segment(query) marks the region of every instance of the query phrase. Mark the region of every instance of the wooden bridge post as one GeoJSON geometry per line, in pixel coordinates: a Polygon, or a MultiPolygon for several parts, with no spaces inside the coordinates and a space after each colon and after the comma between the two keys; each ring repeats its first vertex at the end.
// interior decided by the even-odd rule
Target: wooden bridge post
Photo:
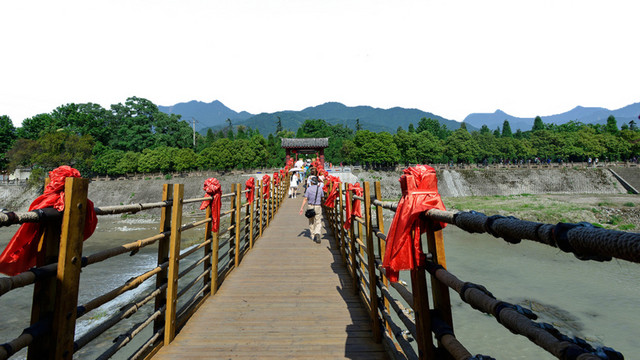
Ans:
{"type": "MultiPolygon", "coordinates": [[[[217,252],[217,246],[216,241],[214,241],[212,230],[212,221],[208,221],[205,225],[204,238],[204,242],[211,241],[208,245],[205,245],[204,249],[204,253],[209,257],[203,262],[205,274],[203,278],[203,282],[205,287],[206,287],[208,283],[209,287],[208,292],[211,294],[216,293],[212,290],[214,289],[212,280],[217,276],[217,270],[214,274],[213,268],[213,246],[216,245],[216,254],[217,252]]],[[[205,215],[206,219],[210,219],[212,216],[212,205],[211,203],[207,206],[205,215]]],[[[217,260],[216,262],[216,268],[217,266],[217,260]]]]}
{"type": "Polygon", "coordinates": [[[266,201],[266,207],[265,212],[266,212],[265,216],[266,220],[266,224],[265,228],[268,228],[270,220],[271,210],[271,206],[273,190],[273,183],[271,179],[269,182],[269,187],[268,191],[269,197],[266,201]]]}
{"type": "MultiPolygon", "coordinates": [[[[161,239],[158,243],[158,251],[157,266],[161,265],[169,260],[170,236],[161,239]]],[[[161,215],[159,227],[159,232],[161,233],[171,231],[171,214],[172,208],[171,204],[169,204],[161,209],[161,215]]],[[[166,288],[158,294],[155,299],[154,311],[157,311],[167,304],[166,288]]],[[[169,271],[165,268],[156,275],[156,290],[168,282],[167,275],[169,271]]],[[[164,327],[166,311],[160,315],[154,322],[154,333],[156,333],[164,327]]],[[[171,198],[172,191],[171,184],[163,184],[162,201],[168,202],[171,198]]]]}
{"type": "Polygon", "coordinates": [[[269,216],[269,220],[272,220],[275,213],[275,204],[276,200],[275,197],[276,191],[275,186],[275,182],[272,178],[270,181],[270,203],[269,216]]]}
{"type": "Polygon", "coordinates": [[[69,177],[65,181],[65,206],[61,233],[57,272],[57,283],[51,335],[54,347],[47,356],[48,358],[63,359],[72,359],[74,348],[75,325],[77,313],[77,305],[84,233],[86,215],[88,184],[88,179],[69,177]]]}
{"type": "MultiPolygon", "coordinates": [[[[434,299],[434,308],[440,310],[443,320],[445,321],[453,328],[449,290],[447,286],[440,281],[436,280],[434,276],[431,276],[432,292],[434,299]]],[[[432,261],[443,266],[446,270],[446,265],[444,245],[442,230],[434,231],[435,224],[431,221],[428,221],[426,235],[427,233],[427,240],[428,250],[432,257],[432,261]]]]}
{"type": "Polygon", "coordinates": [[[254,205],[256,200],[255,199],[255,192],[253,201],[249,204],[249,215],[250,213],[249,220],[249,248],[252,249],[254,244],[254,224],[255,210],[254,205]]]}
{"type": "MultiPolygon", "coordinates": [[[[383,207],[379,205],[376,205],[376,215],[377,225],[379,232],[384,234],[384,226],[383,207]]],[[[377,237],[379,253],[381,263],[384,258],[386,250],[386,241],[378,237],[377,237]]],[[[376,181],[374,183],[375,197],[377,201],[382,201],[381,186],[380,182],[376,181]]],[[[385,297],[383,297],[383,301],[384,307],[388,313],[391,313],[390,305],[389,300],[385,297]]],[[[389,281],[386,276],[382,276],[382,282],[385,287],[389,288],[389,281]]],[[[393,333],[390,325],[383,320],[386,325],[387,331],[391,334],[393,333]]]]}
{"type": "MultiPolygon", "coordinates": [[[[418,347],[419,359],[422,360],[434,359],[432,332],[430,326],[431,322],[429,308],[429,297],[426,282],[426,272],[424,268],[411,270],[412,291],[414,304],[413,309],[414,310],[417,336],[416,340],[418,347]]],[[[412,229],[411,233],[412,239],[414,231],[412,229]]]]}
{"type": "MultiPolygon", "coordinates": [[[[32,302],[31,325],[47,317],[52,317],[55,308],[56,286],[57,279],[53,276],[49,276],[35,282],[32,302]]],[[[60,246],[61,222],[53,221],[44,224],[44,231],[39,241],[36,265],[38,267],[58,262],[60,246]]],[[[55,339],[50,336],[44,336],[34,339],[28,350],[27,360],[34,360],[47,359],[50,355],[50,351],[54,346],[55,339]]],[[[45,187],[51,181],[48,177],[45,182],[45,187]]]]}
{"type": "MultiPolygon", "coordinates": [[[[362,286],[362,290],[363,294],[366,288],[365,275],[366,266],[363,260],[359,265],[360,265],[360,270],[362,274],[362,277],[360,278],[360,282],[362,286]]],[[[363,225],[360,221],[355,221],[356,224],[357,222],[358,233],[357,237],[360,242],[360,243],[365,244],[366,240],[367,239],[363,237],[363,225]]],[[[362,246],[358,246],[358,250],[361,259],[365,259],[365,250],[362,246]]]]}
{"type": "Polygon", "coordinates": [[[338,195],[339,211],[340,211],[339,218],[339,235],[338,239],[339,243],[339,247],[343,260],[346,264],[345,240],[344,217],[344,208],[345,202],[343,198],[344,191],[343,190],[343,186],[346,190],[347,184],[338,183],[339,189],[338,195]]]}
{"type": "Polygon", "coordinates": [[[235,205],[235,211],[234,215],[235,219],[235,261],[234,268],[238,268],[240,261],[240,244],[241,220],[240,222],[241,216],[241,186],[238,182],[238,184],[234,184],[234,189],[235,195],[234,199],[235,205]]]}
{"type": "MultiPolygon", "coordinates": [[[[349,244],[350,252],[351,268],[350,266],[352,276],[354,291],[355,294],[358,294],[359,290],[358,281],[358,275],[356,267],[357,266],[356,257],[356,249],[355,242],[356,244],[355,227],[355,223],[357,223],[356,219],[352,219],[350,227],[350,242],[349,244]]],[[[351,213],[352,218],[354,217],[353,212],[353,208],[351,213]]],[[[350,194],[351,199],[353,196],[353,194],[350,194]]]]}
{"type": "MultiPolygon", "coordinates": [[[[219,286],[218,281],[219,256],[219,230],[211,233],[212,244],[211,245],[212,249],[211,256],[211,295],[214,295],[217,291],[219,286]]],[[[211,207],[208,208],[211,209],[211,207]]]]}
{"type": "Polygon", "coordinates": [[[165,346],[172,342],[175,337],[176,327],[177,296],[179,267],[179,258],[181,238],[182,212],[184,189],[184,184],[173,184],[173,200],[171,222],[171,228],[169,261],[167,291],[167,297],[165,315],[165,320],[164,343],[165,346]]]}
{"type": "Polygon", "coordinates": [[[376,263],[373,239],[372,219],[371,208],[371,199],[370,182],[364,182],[364,205],[365,211],[366,237],[367,256],[369,279],[369,289],[371,305],[371,313],[370,315],[373,322],[372,328],[374,341],[380,343],[382,339],[381,334],[381,321],[378,312],[378,305],[379,301],[377,289],[376,263]]]}
{"type": "Polygon", "coordinates": [[[257,197],[258,195],[259,201],[259,238],[263,237],[262,236],[263,229],[263,225],[264,217],[263,219],[264,207],[264,201],[263,196],[264,196],[262,188],[262,182],[260,182],[260,186],[258,186],[257,197]]]}

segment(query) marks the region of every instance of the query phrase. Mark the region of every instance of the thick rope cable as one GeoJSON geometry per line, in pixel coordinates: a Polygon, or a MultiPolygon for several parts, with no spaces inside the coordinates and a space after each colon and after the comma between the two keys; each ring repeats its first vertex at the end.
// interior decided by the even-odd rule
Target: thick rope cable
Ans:
{"type": "Polygon", "coordinates": [[[565,252],[572,253],[580,260],[608,261],[614,258],[640,263],[640,234],[594,227],[591,223],[582,222],[577,224],[559,223],[555,225],[521,220],[514,217],[507,217],[499,215],[489,216],[475,211],[454,213],[450,211],[431,210],[426,213],[433,220],[453,224],[470,233],[487,233],[513,244],[519,243],[523,239],[534,241],[558,248],[565,252]]]}
{"type": "Polygon", "coordinates": [[[578,338],[570,338],[559,333],[555,328],[551,331],[552,325],[537,323],[531,320],[538,317],[529,310],[497,299],[486,289],[480,285],[462,281],[439,265],[427,261],[426,270],[439,281],[456,291],[464,302],[478,310],[494,316],[498,322],[515,334],[524,336],[559,359],[578,359],[582,360],[623,359],[621,354],[610,348],[601,348],[595,349],[583,340],[578,338]],[[607,357],[599,357],[599,353],[607,353],[607,357]]]}

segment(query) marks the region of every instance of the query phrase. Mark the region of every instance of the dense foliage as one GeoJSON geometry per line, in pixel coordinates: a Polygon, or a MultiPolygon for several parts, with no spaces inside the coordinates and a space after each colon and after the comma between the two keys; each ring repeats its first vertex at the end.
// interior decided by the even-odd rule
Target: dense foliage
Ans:
{"type": "Polygon", "coordinates": [[[416,126],[410,124],[406,130],[399,126],[395,134],[359,129],[357,121],[355,131],[342,124],[332,125],[321,119],[308,119],[300,126],[295,134],[284,126],[279,118],[275,124],[276,132],[265,137],[256,130],[242,126],[235,126],[229,119],[227,127],[216,132],[209,129],[205,136],[193,132],[190,126],[177,115],[160,112],[155,104],[145,99],[133,97],[106,110],[97,104],[68,104],[58,107],[50,113],[40,114],[24,120],[21,127],[16,129],[7,116],[0,116],[0,168],[7,170],[24,167],[48,170],[63,164],[69,164],[79,169],[83,174],[118,175],[137,172],[167,172],[203,169],[222,170],[279,166],[284,162],[285,152],[280,146],[282,137],[329,137],[329,145],[325,152],[326,161],[336,164],[365,164],[377,166],[400,164],[453,162],[458,163],[475,163],[542,161],[584,161],[588,158],[599,158],[603,160],[626,160],[635,158],[640,149],[640,133],[635,123],[623,124],[619,129],[614,117],[610,116],[605,126],[570,122],[562,125],[546,124],[537,116],[531,130],[513,132],[508,121],[504,121],[502,129],[491,130],[485,125],[478,131],[469,132],[464,123],[454,132],[434,119],[426,118],[419,119],[416,126]]]}

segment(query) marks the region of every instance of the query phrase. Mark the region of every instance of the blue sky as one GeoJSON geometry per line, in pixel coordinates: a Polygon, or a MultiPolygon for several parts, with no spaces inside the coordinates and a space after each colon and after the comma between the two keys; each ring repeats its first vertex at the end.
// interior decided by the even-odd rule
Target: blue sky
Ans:
{"type": "Polygon", "coordinates": [[[10,116],[17,127],[26,118],[70,102],[94,102],[106,107],[132,96],[144,97],[161,106],[191,100],[220,101],[234,110],[254,113],[300,109],[330,101],[387,108],[397,106],[417,108],[460,121],[469,113],[502,110],[514,116],[550,115],[565,112],[578,105],[617,108],[640,101],[639,1],[544,1],[449,1],[307,0],[159,1],[123,0],[99,1],[35,1],[5,1],[0,4],[0,112],[10,116]]]}

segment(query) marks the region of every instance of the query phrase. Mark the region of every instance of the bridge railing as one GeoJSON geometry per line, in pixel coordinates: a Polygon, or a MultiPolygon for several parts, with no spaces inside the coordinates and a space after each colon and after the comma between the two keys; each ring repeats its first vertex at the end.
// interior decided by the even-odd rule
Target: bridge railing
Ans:
{"type": "Polygon", "coordinates": [[[247,202],[240,184],[231,184],[231,192],[221,195],[223,206],[220,216],[220,231],[212,232],[212,209],[210,203],[203,217],[188,223],[183,222],[184,207],[190,204],[198,204],[212,197],[184,199],[184,184],[163,185],[161,202],[99,207],[95,208],[96,215],[132,214],[155,209],[160,209],[159,234],[88,255],[83,255],[83,233],[89,180],[78,178],[67,178],[65,185],[65,212],[48,209],[20,213],[10,212],[0,213],[0,227],[28,223],[41,223],[44,228],[36,267],[16,275],[0,278],[0,296],[12,296],[10,291],[34,284],[30,325],[19,336],[0,345],[0,359],[4,360],[27,347],[27,359],[71,359],[74,353],[89,345],[114,326],[139,311],[146,304],[153,304],[153,310],[147,318],[127,329],[116,329],[120,333],[114,341],[97,359],[108,359],[120,350],[144,329],[153,326],[153,335],[136,343],[141,344],[128,358],[133,359],[146,359],[156,353],[162,346],[172,342],[176,334],[208,296],[214,295],[225,279],[239,264],[277,212],[288,189],[288,178],[276,185],[270,180],[270,196],[266,199],[261,184],[257,184],[253,202],[247,202]],[[81,269],[123,254],[136,255],[142,248],[157,244],[157,266],[82,304],[78,304],[78,293],[82,286],[80,273],[81,269]],[[137,288],[144,283],[149,284],[155,279],[155,284],[103,321],[80,336],[75,337],[76,322],[93,310],[137,288]],[[203,228],[201,239],[194,244],[182,244],[182,234],[197,228],[203,228]]]}
{"type": "Polygon", "coordinates": [[[369,312],[373,326],[374,341],[384,341],[397,359],[489,359],[489,357],[473,356],[454,336],[449,288],[459,294],[462,300],[475,309],[495,317],[500,324],[515,334],[524,336],[540,347],[560,359],[565,359],[571,354],[578,359],[604,359],[594,354],[606,354],[608,359],[621,359],[622,355],[607,347],[595,348],[582,339],[567,337],[549,324],[535,322],[536,316],[530,310],[496,299],[484,286],[463,281],[447,270],[442,231],[436,230],[435,222],[448,223],[470,233],[488,233],[514,244],[524,240],[531,240],[572,253],[580,260],[608,261],[614,258],[640,263],[640,234],[597,228],[586,223],[574,224],[545,224],[497,215],[489,216],[475,212],[455,212],[432,209],[423,214],[427,222],[426,239],[421,240],[425,251],[424,266],[410,271],[411,285],[402,281],[390,283],[382,266],[387,239],[384,231],[383,210],[396,211],[398,203],[382,201],[379,181],[375,182],[372,190],[369,183],[363,182],[363,197],[351,194],[351,198],[362,202],[363,217],[354,216],[350,226],[345,227],[348,189],[339,183],[339,191],[333,207],[325,207],[325,214],[353,280],[355,288],[369,312]],[[415,347],[407,335],[416,340],[415,347]]]}

